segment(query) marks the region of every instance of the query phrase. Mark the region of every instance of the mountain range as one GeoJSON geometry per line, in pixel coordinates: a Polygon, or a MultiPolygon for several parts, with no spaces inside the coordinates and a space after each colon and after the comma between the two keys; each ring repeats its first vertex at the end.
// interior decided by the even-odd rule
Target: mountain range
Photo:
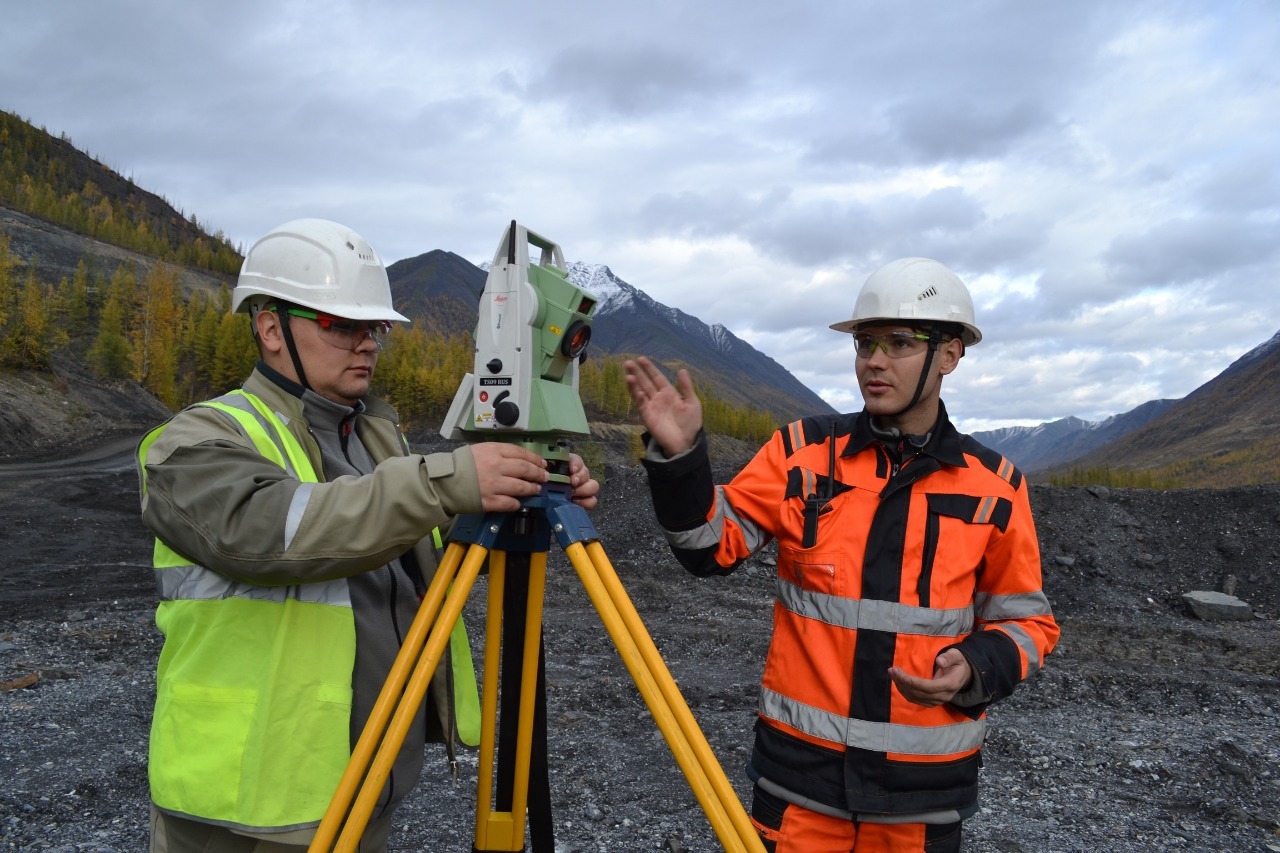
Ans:
{"type": "MultiPolygon", "coordinates": [[[[1028,473],[1049,473],[1070,467],[1172,472],[1183,486],[1200,487],[1280,481],[1280,331],[1182,400],[1155,400],[1095,424],[1070,417],[1035,426],[975,433],[977,439],[1002,452],[1028,473]]],[[[710,324],[656,301],[602,264],[569,263],[571,280],[600,297],[593,323],[592,351],[614,355],[645,354],[670,368],[690,367],[702,388],[731,403],[769,410],[780,424],[806,414],[831,412],[830,406],[773,360],[718,324],[710,324]]],[[[402,312],[435,331],[456,335],[473,331],[486,270],[448,251],[435,250],[391,264],[388,271],[396,304],[402,312]]],[[[14,204],[6,186],[0,186],[0,234],[19,266],[29,266],[50,286],[73,274],[81,258],[107,273],[124,263],[142,272],[156,265],[157,258],[88,237],[14,204]]],[[[39,147],[45,174],[95,176],[93,192],[155,225],[154,233],[194,231],[215,245],[221,237],[207,234],[193,216],[184,216],[161,197],[145,191],[66,142],[22,123],[20,136],[39,147]]],[[[178,275],[185,290],[226,288],[234,283],[233,276],[183,267],[178,275]]],[[[15,178],[22,186],[38,185],[42,175],[31,173],[15,178]]],[[[25,162],[22,151],[5,162],[25,162]]]]}
{"type": "Polygon", "coordinates": [[[989,447],[999,451],[1029,474],[1047,471],[1067,465],[1114,440],[1145,425],[1175,405],[1179,401],[1166,399],[1147,402],[1128,412],[1093,422],[1070,416],[1062,419],[1033,426],[1019,426],[972,433],[973,437],[989,447]]]}
{"type": "MultiPolygon", "coordinates": [[[[645,355],[672,368],[691,367],[700,386],[711,388],[717,396],[733,404],[768,410],[782,424],[809,414],[835,411],[824,400],[793,377],[785,368],[719,324],[710,325],[684,312],[661,303],[616,276],[606,265],[568,262],[568,276],[573,283],[593,293],[599,299],[592,322],[591,352],[615,355],[645,355]]],[[[474,330],[479,302],[488,271],[450,252],[436,250],[391,264],[388,268],[394,302],[407,317],[419,318],[428,328],[449,334],[469,333],[474,330]]]]}
{"type": "Polygon", "coordinates": [[[1239,358],[1221,373],[1181,400],[1157,400],[1097,423],[1068,418],[1036,426],[974,433],[974,437],[1004,454],[1029,473],[1098,468],[1162,472],[1186,486],[1217,486],[1280,481],[1280,331],[1239,358]]]}

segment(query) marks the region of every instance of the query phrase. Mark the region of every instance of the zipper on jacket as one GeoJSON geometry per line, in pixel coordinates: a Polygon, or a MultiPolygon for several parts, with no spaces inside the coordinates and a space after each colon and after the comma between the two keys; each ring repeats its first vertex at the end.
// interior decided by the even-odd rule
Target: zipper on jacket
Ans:
{"type": "Polygon", "coordinates": [[[346,461],[354,467],[348,451],[349,442],[349,438],[353,430],[352,420],[346,417],[340,424],[339,428],[340,446],[341,450],[346,461]]]}

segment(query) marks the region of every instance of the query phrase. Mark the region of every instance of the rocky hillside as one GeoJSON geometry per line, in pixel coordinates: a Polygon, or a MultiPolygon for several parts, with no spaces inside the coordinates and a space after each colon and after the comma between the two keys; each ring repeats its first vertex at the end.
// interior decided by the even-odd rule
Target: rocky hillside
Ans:
{"type": "Polygon", "coordinates": [[[78,449],[97,446],[116,438],[136,436],[170,416],[169,410],[135,383],[127,380],[103,380],[90,374],[82,367],[72,362],[61,360],[55,363],[53,373],[0,371],[0,433],[6,437],[0,445],[0,461],[29,460],[63,456],[78,449]]]}
{"type": "Polygon", "coordinates": [[[1079,465],[1115,465],[1139,470],[1160,468],[1178,463],[1177,470],[1186,472],[1186,482],[1199,485],[1226,485],[1231,483],[1280,481],[1280,332],[1249,352],[1213,379],[1170,407],[1160,417],[1074,462],[1079,465]]]}
{"type": "MultiPolygon", "coordinates": [[[[1064,633],[1043,671],[990,712],[979,813],[966,823],[966,853],[1145,853],[1174,850],[1219,853],[1277,850],[1280,839],[1280,485],[1238,489],[1164,492],[1033,486],[1031,496],[1041,540],[1045,588],[1064,633]],[[1251,609],[1244,621],[1208,622],[1188,611],[1182,593],[1230,587],[1251,609]]],[[[0,850],[129,853],[147,850],[147,742],[159,650],[149,536],[138,519],[136,478],[125,458],[91,464],[74,457],[38,468],[0,464],[0,538],[7,557],[0,572],[0,780],[0,850]]],[[[551,558],[545,615],[547,701],[553,813],[558,850],[689,853],[721,849],[575,575],[558,552],[551,558]]],[[[592,517],[612,563],[741,800],[751,796],[746,771],[776,579],[773,549],[766,549],[728,578],[694,579],[675,563],[654,523],[642,469],[614,464],[592,517]]],[[[421,784],[397,818],[392,849],[459,851],[471,849],[477,760],[466,750],[453,776],[440,749],[432,747],[421,784]]],[[[479,660],[484,610],[484,578],[467,602],[472,642],[479,660]]],[[[717,447],[721,479],[733,471],[731,455],[717,447]]]]}
{"type": "MultiPolygon", "coordinates": [[[[39,276],[44,281],[53,283],[63,278],[72,279],[80,261],[85,260],[109,277],[116,267],[123,264],[135,270],[140,280],[159,262],[154,258],[78,234],[0,205],[0,234],[8,237],[11,253],[24,263],[36,263],[39,276]]],[[[188,293],[196,289],[212,290],[233,284],[230,277],[182,267],[177,270],[182,287],[188,293]]]]}

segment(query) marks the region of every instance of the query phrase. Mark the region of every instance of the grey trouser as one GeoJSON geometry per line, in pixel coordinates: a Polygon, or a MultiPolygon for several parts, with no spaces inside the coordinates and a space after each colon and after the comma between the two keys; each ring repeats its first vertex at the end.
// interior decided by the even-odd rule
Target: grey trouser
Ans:
{"type": "MultiPolygon", "coordinates": [[[[152,806],[151,815],[150,853],[305,853],[310,841],[297,836],[309,836],[313,833],[285,833],[288,842],[238,834],[227,829],[163,813],[152,806]]],[[[369,823],[358,847],[359,853],[386,853],[392,820],[390,816],[369,823]]]]}

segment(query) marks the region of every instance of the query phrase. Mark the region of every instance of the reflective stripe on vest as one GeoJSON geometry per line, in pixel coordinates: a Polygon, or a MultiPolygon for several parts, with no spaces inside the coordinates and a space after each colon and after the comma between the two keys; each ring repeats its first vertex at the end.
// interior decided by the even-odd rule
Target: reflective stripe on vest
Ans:
{"type": "MultiPolygon", "coordinates": [[[[154,562],[162,599],[155,618],[166,639],[157,670],[157,698],[151,733],[149,767],[152,799],[159,808],[231,827],[284,830],[314,826],[322,818],[350,755],[351,676],[355,654],[355,621],[345,580],[273,587],[246,585],[194,564],[157,540],[154,562]]],[[[275,414],[253,395],[238,391],[202,404],[230,416],[258,451],[301,482],[285,523],[286,549],[317,476],[302,447],[275,414]]],[[[146,455],[165,425],[147,435],[138,447],[144,492],[146,455]]]]}

